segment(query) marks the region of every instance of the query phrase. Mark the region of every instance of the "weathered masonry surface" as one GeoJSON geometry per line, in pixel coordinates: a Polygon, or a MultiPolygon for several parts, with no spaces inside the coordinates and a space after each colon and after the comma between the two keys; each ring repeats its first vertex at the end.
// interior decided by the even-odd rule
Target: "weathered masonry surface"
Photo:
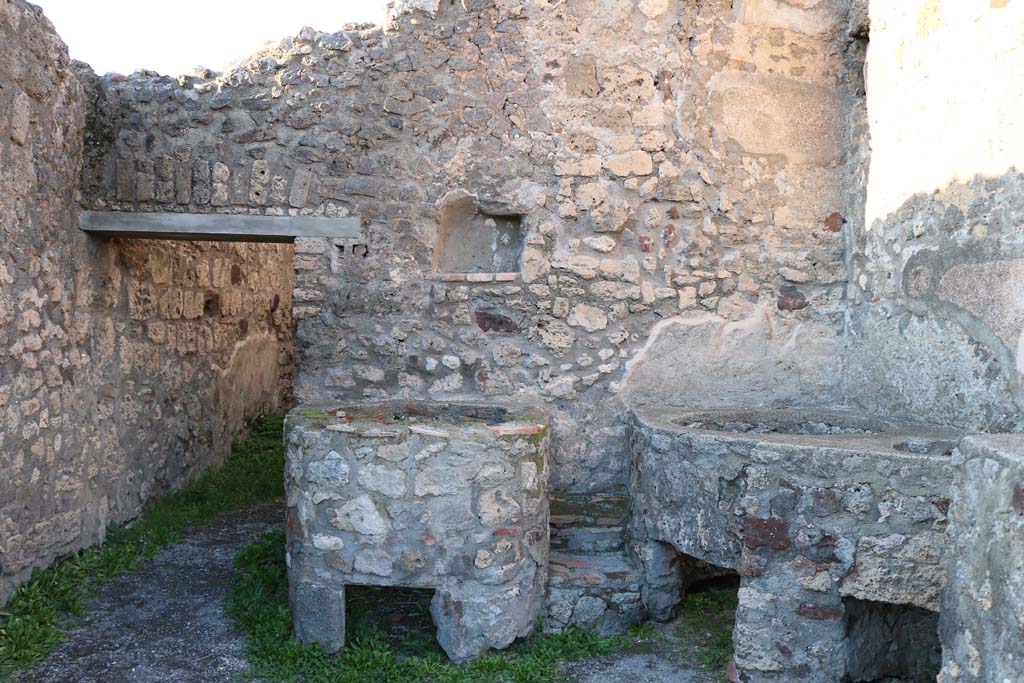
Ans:
{"type": "Polygon", "coordinates": [[[439,643],[453,661],[462,662],[531,634],[543,611],[548,567],[549,530],[547,418],[537,409],[465,404],[399,403],[302,406],[290,412],[286,425],[289,583],[295,615],[296,637],[336,650],[344,644],[345,586],[349,584],[435,588],[431,606],[439,643]]]}
{"type": "MultiPolygon", "coordinates": [[[[808,13],[815,21],[788,26],[739,17],[728,2],[589,2],[558,6],[430,3],[400,6],[387,26],[326,34],[309,29],[244,61],[226,74],[200,73],[175,79],[145,73],[92,81],[90,90],[104,116],[98,125],[112,143],[88,159],[83,190],[91,208],[124,211],[230,212],[306,216],[359,216],[365,233],[358,239],[296,241],[296,398],[303,400],[533,396],[550,404],[553,418],[553,483],[559,491],[597,492],[625,484],[621,407],[615,386],[659,319],[706,320],[714,330],[743,323],[770,353],[801,367],[801,399],[841,401],[844,261],[841,219],[843,166],[842,115],[859,86],[859,45],[845,38],[846,13],[832,1],[808,13]],[[522,248],[515,281],[477,280],[507,270],[500,258],[478,268],[448,253],[466,242],[445,239],[446,218],[463,202],[475,207],[481,222],[515,217],[522,248]],[[438,281],[434,275],[464,273],[465,281],[438,281]]],[[[747,362],[760,362],[760,350],[750,349],[747,362]]]]}
{"type": "Polygon", "coordinates": [[[945,584],[945,554],[949,484],[955,472],[950,456],[959,438],[953,431],[817,409],[803,410],[686,412],[647,410],[635,416],[631,442],[631,545],[643,573],[643,605],[652,616],[667,618],[678,603],[687,578],[678,554],[736,571],[741,578],[734,642],[736,668],[747,682],[794,681],[820,683],[895,677],[902,680],[934,680],[940,666],[937,627],[940,594],[945,584]],[[901,638],[924,638],[926,644],[891,653],[889,645],[901,638]]]}
{"type": "Polygon", "coordinates": [[[1024,636],[1023,602],[1011,576],[1019,552],[1018,439],[985,434],[1024,431],[1024,232],[1024,97],[1015,85],[1024,71],[1024,4],[1015,0],[462,0],[400,0],[382,27],[308,28],[239,62],[225,73],[98,75],[72,63],[46,20],[21,0],[0,0],[3,40],[18,48],[0,53],[0,408],[0,470],[0,595],[35,566],[99,538],[107,520],[130,519],[147,499],[218,460],[247,417],[294,398],[301,403],[521,401],[549,415],[551,526],[545,629],[583,623],[613,632],[644,616],[667,616],[689,580],[681,569],[740,573],[742,584],[736,675],[745,682],[941,675],[944,682],[1015,679],[1024,636]],[[80,210],[202,225],[338,221],[352,230],[343,236],[298,236],[290,246],[90,238],[78,230],[80,210]],[[872,656],[887,641],[908,657],[872,656]],[[986,543],[982,557],[963,549],[986,543]]]}
{"type": "Polygon", "coordinates": [[[292,246],[105,240],[78,231],[82,158],[105,145],[94,110],[60,40],[39,10],[19,1],[0,1],[0,253],[0,602],[36,566],[102,539],[108,524],[133,519],[146,502],[220,461],[254,415],[281,409],[290,394],[292,246]]]}

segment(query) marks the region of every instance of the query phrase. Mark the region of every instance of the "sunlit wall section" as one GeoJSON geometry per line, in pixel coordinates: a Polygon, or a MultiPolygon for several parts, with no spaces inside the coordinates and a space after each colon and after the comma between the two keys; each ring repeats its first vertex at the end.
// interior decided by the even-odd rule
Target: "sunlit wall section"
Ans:
{"type": "Polygon", "coordinates": [[[854,402],[876,411],[953,424],[972,431],[1021,430],[1024,306],[1024,94],[1019,81],[1024,69],[1024,2],[1009,0],[871,0],[866,82],[870,151],[865,221],[850,225],[851,271],[849,328],[852,349],[846,368],[848,388],[854,402]]]}
{"type": "Polygon", "coordinates": [[[867,84],[872,156],[868,197],[868,226],[892,213],[915,194],[942,190],[954,182],[968,182],[978,175],[996,177],[1015,167],[1024,169],[1024,92],[1019,79],[1024,70],[1024,2],[1007,0],[876,0],[870,4],[871,25],[867,84]]]}

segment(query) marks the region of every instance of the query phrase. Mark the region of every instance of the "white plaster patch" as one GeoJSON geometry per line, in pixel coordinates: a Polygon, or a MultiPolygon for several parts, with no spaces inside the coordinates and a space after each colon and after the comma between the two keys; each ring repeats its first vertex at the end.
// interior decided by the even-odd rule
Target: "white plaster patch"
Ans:
{"type": "Polygon", "coordinates": [[[440,0],[397,0],[392,7],[390,15],[393,19],[416,10],[423,11],[432,17],[436,16],[440,4],[440,0]]]}

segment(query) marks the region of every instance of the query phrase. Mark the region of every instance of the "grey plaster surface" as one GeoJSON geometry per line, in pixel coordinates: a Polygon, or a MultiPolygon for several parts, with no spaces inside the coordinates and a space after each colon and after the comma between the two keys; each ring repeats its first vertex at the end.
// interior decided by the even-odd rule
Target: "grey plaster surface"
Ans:
{"type": "Polygon", "coordinates": [[[258,508],[228,514],[209,524],[185,532],[182,542],[169,547],[140,571],[127,574],[104,586],[88,606],[86,616],[68,632],[67,639],[39,667],[14,675],[15,683],[217,683],[235,680],[247,667],[243,637],[231,628],[224,612],[226,595],[234,580],[233,557],[240,546],[283,522],[284,512],[282,503],[273,503],[258,508]]]}

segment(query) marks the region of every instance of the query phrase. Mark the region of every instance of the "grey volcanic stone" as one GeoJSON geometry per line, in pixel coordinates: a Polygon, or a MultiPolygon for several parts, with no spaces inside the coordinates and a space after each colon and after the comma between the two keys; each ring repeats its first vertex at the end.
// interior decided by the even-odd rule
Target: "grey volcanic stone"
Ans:
{"type": "Polygon", "coordinates": [[[685,668],[667,657],[654,654],[630,654],[595,663],[588,662],[578,667],[570,676],[572,683],[705,683],[710,680],[697,671],[685,668]]]}
{"type": "Polygon", "coordinates": [[[292,601],[295,615],[294,624],[296,639],[307,642],[319,642],[327,652],[335,652],[343,646],[345,633],[345,595],[344,586],[338,587],[318,585],[311,582],[298,582],[293,590],[292,601]]]}

